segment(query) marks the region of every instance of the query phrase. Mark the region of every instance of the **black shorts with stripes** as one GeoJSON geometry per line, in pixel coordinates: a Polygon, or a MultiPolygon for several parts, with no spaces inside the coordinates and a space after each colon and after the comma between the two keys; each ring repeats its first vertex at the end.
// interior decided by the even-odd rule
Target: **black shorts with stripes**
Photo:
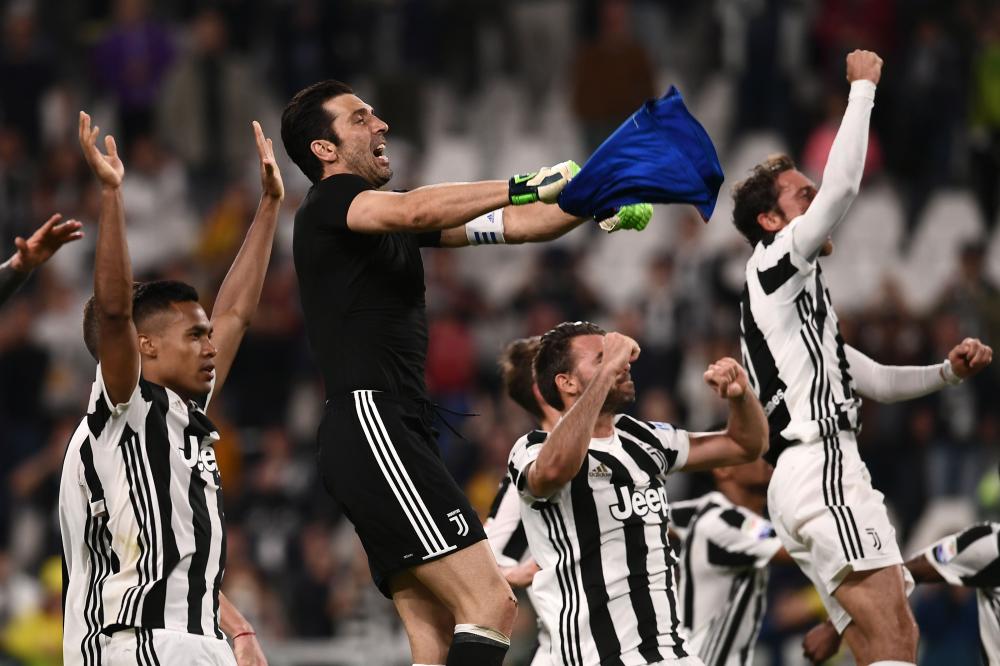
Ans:
{"type": "Polygon", "coordinates": [[[360,390],[328,400],[319,430],[317,455],[320,475],[325,487],[354,525],[368,557],[373,579],[384,596],[391,597],[389,582],[393,575],[403,570],[450,554],[486,538],[481,522],[469,501],[447,470],[440,455],[431,421],[432,412],[423,404],[378,391],[360,390]]]}

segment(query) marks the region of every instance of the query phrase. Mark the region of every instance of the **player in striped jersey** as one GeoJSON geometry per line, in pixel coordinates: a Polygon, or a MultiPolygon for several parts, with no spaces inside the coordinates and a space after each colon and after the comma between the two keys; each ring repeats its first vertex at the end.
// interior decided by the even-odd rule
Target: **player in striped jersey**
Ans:
{"type": "Polygon", "coordinates": [[[271,145],[254,122],[264,195],[243,245],[217,295],[211,321],[198,304],[195,289],[183,283],[164,281],[133,285],[126,241],[121,188],[124,172],[112,137],[105,137],[106,155],[97,148],[98,129],[90,127],[90,117],[80,112],[80,139],[85,157],[102,184],[101,207],[95,264],[95,294],[85,310],[84,333],[88,348],[99,362],[86,416],[67,453],[60,491],[60,520],[64,536],[67,622],[83,622],[67,629],[64,650],[68,663],[117,664],[267,664],[252,628],[220,592],[225,562],[225,530],[219,473],[213,447],[219,433],[204,412],[212,392],[222,387],[260,295],[284,190],[271,145]],[[223,629],[234,639],[234,649],[225,642],[223,629]]]}
{"type": "Polygon", "coordinates": [[[543,399],[563,415],[550,434],[537,430],[520,439],[510,454],[509,474],[522,499],[521,512],[530,551],[541,568],[533,580],[538,612],[552,638],[550,653],[553,662],[581,666],[600,664],[700,664],[686,643],[675,588],[676,561],[668,541],[666,476],[674,471],[705,469],[755,460],[767,447],[767,423],[761,407],[748,389],[746,375],[733,359],[721,359],[704,374],[709,385],[730,402],[730,419],[726,432],[699,434],[678,431],[669,425],[642,422],[618,412],[636,398],[629,371],[631,362],[639,356],[638,344],[624,335],[604,332],[592,323],[563,323],[544,335],[534,363],[536,380],[543,399]]]}
{"type": "MultiPolygon", "coordinates": [[[[941,539],[925,549],[905,564],[918,583],[945,583],[976,588],[979,619],[980,647],[982,664],[989,666],[1000,664],[1000,522],[983,522],[941,539]]],[[[805,654],[815,663],[820,663],[833,656],[839,648],[840,638],[830,623],[826,622],[810,631],[803,643],[805,654]]]]}
{"type": "MultiPolygon", "coordinates": [[[[528,549],[527,540],[520,514],[520,502],[516,488],[511,485],[509,476],[505,476],[501,483],[484,526],[488,540],[498,564],[511,587],[524,587],[533,607],[537,607],[531,583],[538,568],[528,549]]],[[[513,341],[507,346],[499,360],[503,382],[508,396],[536,419],[543,431],[551,431],[559,417],[559,413],[542,400],[533,376],[532,363],[541,339],[537,336],[513,341]]],[[[550,663],[549,654],[550,639],[544,624],[539,621],[538,640],[531,666],[546,666],[550,663]]]]}
{"type": "Polygon", "coordinates": [[[765,611],[769,563],[777,558],[792,561],[782,547],[770,522],[763,517],[768,485],[773,469],[766,460],[760,459],[751,463],[713,469],[717,490],[695,499],[672,503],[670,515],[671,528],[681,539],[680,588],[683,623],[691,635],[691,649],[709,666],[749,666],[753,661],[753,653],[765,611]]]}
{"type": "Polygon", "coordinates": [[[903,574],[902,560],[881,494],[872,487],[868,471],[859,457],[855,435],[859,427],[860,395],[886,401],[923,395],[982,370],[991,360],[992,350],[972,338],[955,347],[944,364],[922,368],[886,368],[844,344],[817,259],[833,251],[829,236],[844,216],[860,185],[868,140],[868,124],[883,61],[873,52],[856,51],[847,56],[847,77],[852,86],[847,108],[824,171],[822,188],[818,190],[785,156],[773,157],[755,168],[751,176],[734,188],[734,223],[755,248],[746,268],[746,284],[742,299],[741,339],[743,356],[754,390],[764,405],[770,422],[772,459],[777,460],[767,502],[778,537],[820,593],[831,617],[860,663],[914,663],[918,632],[905,596],[913,581],[903,574]]]}

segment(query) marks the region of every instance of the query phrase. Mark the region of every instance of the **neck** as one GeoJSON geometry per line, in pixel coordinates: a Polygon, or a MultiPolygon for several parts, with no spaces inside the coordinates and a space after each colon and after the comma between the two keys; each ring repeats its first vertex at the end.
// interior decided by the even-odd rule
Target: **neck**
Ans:
{"type": "Polygon", "coordinates": [[[614,413],[607,413],[601,412],[595,424],[592,436],[594,438],[606,438],[612,436],[614,432],[614,413]]]}
{"type": "Polygon", "coordinates": [[[141,372],[142,379],[149,382],[170,390],[178,395],[185,402],[196,399],[198,396],[192,395],[187,391],[171,384],[168,378],[162,374],[156,366],[151,367],[143,364],[141,372]]]}
{"type": "Polygon", "coordinates": [[[719,485],[719,491],[734,504],[748,509],[762,516],[763,516],[766,504],[766,495],[733,483],[727,483],[719,485]]]}

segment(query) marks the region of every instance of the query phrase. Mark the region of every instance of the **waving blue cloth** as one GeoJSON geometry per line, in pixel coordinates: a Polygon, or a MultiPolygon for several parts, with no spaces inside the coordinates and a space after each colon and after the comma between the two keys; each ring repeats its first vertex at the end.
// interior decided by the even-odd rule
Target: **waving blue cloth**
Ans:
{"type": "Polygon", "coordinates": [[[563,210],[576,216],[603,219],[623,205],[643,202],[654,203],[689,203],[694,205],[706,221],[711,217],[724,177],[713,143],[705,130],[687,110],[678,90],[674,86],[660,99],[647,101],[608,138],[598,148],[560,194],[558,203],[563,210]]]}

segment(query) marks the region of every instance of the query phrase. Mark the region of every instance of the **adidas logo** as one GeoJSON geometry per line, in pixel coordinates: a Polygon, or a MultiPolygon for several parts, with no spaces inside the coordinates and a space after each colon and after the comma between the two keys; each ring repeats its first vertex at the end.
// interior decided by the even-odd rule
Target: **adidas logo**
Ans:
{"type": "Polygon", "coordinates": [[[612,474],[610,469],[605,465],[603,463],[599,463],[598,466],[593,469],[589,472],[589,477],[594,478],[610,478],[612,474]]]}

